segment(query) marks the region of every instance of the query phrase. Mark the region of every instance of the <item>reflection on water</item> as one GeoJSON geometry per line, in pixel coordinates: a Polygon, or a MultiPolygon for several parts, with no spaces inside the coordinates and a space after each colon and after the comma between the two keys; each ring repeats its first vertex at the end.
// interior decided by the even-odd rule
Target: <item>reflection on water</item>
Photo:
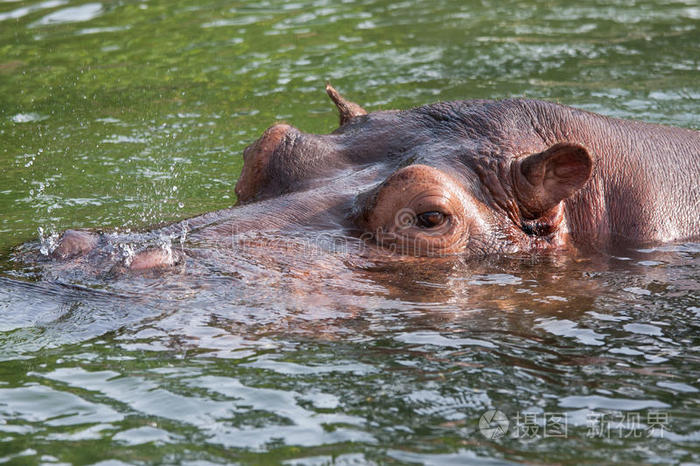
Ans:
{"type": "Polygon", "coordinates": [[[184,272],[103,282],[99,290],[57,283],[0,281],[0,313],[6,317],[0,337],[3,354],[0,411],[7,422],[0,427],[10,445],[36,444],[36,458],[59,445],[77,445],[93,458],[104,457],[87,445],[97,440],[120,448],[119,458],[244,459],[257,452],[276,458],[325,458],[328,446],[358,461],[468,462],[495,459],[564,461],[583,456],[592,462],[608,460],[612,451],[620,458],[692,458],[692,446],[698,442],[697,401],[700,245],[693,243],[629,252],[613,257],[545,258],[504,258],[473,263],[439,260],[377,262],[348,254],[297,255],[288,245],[275,251],[265,241],[265,252],[251,248],[237,258],[222,250],[184,272]],[[508,416],[510,429],[504,437],[488,438],[479,429],[479,417],[492,408],[508,416]],[[564,419],[565,435],[547,437],[545,428],[554,413],[564,419]],[[645,455],[629,453],[641,443],[651,448],[645,455]]]}
{"type": "MultiPolygon", "coordinates": [[[[0,266],[0,459],[11,462],[87,464],[109,459],[133,463],[253,462],[302,464],[359,463],[628,462],[698,462],[700,435],[698,328],[700,324],[700,244],[689,243],[596,256],[490,258],[468,264],[459,260],[379,261],[355,251],[304,250],[303,238],[267,237],[237,249],[216,249],[193,255],[184,270],[159,276],[96,276],[88,270],[62,270],[54,264],[23,265],[8,258],[12,246],[41,237],[46,247],[55,233],[69,227],[112,227],[123,232],[232,205],[243,147],[279,118],[310,132],[331,132],[338,119],[322,90],[326,78],[369,110],[406,107],[439,100],[520,96],[548,99],[615,116],[696,128],[698,102],[697,5],[691,1],[578,2],[479,1],[388,2],[383,0],[219,3],[190,1],[86,2],[59,0],[0,2],[0,266]],[[501,410],[508,422],[505,434],[479,422],[491,410],[501,410]]],[[[173,241],[168,247],[198,247],[173,241]]]]}

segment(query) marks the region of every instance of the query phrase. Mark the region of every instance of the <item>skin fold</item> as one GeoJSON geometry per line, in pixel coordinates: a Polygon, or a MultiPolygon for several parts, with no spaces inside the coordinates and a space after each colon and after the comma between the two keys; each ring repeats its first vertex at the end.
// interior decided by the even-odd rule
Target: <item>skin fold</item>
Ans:
{"type": "MultiPolygon", "coordinates": [[[[700,135],[698,131],[611,118],[552,103],[523,99],[443,102],[403,111],[379,111],[370,113],[348,101],[329,85],[326,90],[340,112],[340,128],[327,135],[307,134],[287,124],[276,124],[244,150],[244,167],[235,188],[239,203],[235,207],[206,214],[129,238],[176,237],[186,231],[188,240],[197,244],[199,250],[230,247],[231,238],[256,232],[280,232],[282,236],[315,233],[341,234],[371,245],[375,254],[403,257],[447,256],[478,257],[493,254],[595,249],[599,250],[696,238],[700,233],[700,135]]],[[[49,255],[53,261],[88,261],[100,251],[114,250],[123,237],[80,230],[67,230],[49,255]]],[[[122,270],[140,271],[174,267],[189,255],[185,249],[174,252],[149,244],[125,257],[110,255],[122,270]]]]}

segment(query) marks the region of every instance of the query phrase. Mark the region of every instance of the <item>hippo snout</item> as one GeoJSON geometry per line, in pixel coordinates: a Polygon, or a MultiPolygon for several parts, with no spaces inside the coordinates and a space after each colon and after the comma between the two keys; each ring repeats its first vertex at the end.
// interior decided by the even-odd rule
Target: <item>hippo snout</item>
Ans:
{"type": "Polygon", "coordinates": [[[270,176],[268,169],[275,154],[284,154],[283,146],[289,145],[299,131],[287,124],[275,124],[266,130],[260,138],[244,150],[244,165],[241,174],[235,187],[235,192],[238,198],[239,203],[244,203],[253,200],[267,183],[270,176]]]}
{"type": "Polygon", "coordinates": [[[56,247],[51,251],[50,256],[55,259],[64,260],[70,259],[79,256],[83,255],[95,247],[98,242],[98,235],[92,232],[83,230],[67,230],[62,235],[56,247]]]}

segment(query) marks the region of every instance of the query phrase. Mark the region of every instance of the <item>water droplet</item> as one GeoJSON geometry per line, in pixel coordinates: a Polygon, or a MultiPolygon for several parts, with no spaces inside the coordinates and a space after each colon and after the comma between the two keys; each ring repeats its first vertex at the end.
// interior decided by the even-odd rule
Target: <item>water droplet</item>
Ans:
{"type": "Polygon", "coordinates": [[[57,248],[58,244],[58,233],[54,232],[46,233],[43,227],[38,227],[38,233],[40,241],[40,246],[39,250],[42,255],[47,256],[57,248]]]}

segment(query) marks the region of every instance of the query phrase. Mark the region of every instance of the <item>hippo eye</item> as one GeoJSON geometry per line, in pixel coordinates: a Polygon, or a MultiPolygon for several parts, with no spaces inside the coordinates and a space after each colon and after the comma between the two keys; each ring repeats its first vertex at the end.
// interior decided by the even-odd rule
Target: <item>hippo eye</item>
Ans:
{"type": "Polygon", "coordinates": [[[430,211],[416,215],[416,225],[421,228],[434,228],[444,223],[446,217],[443,213],[436,211],[430,211]]]}

